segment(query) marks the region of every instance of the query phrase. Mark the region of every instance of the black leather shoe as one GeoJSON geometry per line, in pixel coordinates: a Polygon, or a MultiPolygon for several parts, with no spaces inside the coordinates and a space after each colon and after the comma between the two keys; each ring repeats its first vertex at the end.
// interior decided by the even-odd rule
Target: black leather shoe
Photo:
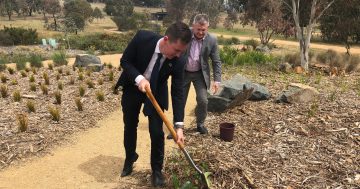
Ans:
{"type": "Polygon", "coordinates": [[[125,160],[125,161],[122,173],[121,172],[121,177],[123,177],[127,176],[131,174],[133,170],[133,166],[134,162],[136,162],[138,158],[139,157],[137,153],[136,152],[133,158],[129,160],[125,160]]]}
{"type": "Polygon", "coordinates": [[[152,175],[152,183],[153,187],[163,187],[167,184],[165,184],[165,180],[163,174],[162,175],[161,171],[154,171],[152,175]]]}
{"type": "Polygon", "coordinates": [[[204,126],[199,126],[198,125],[197,130],[200,134],[208,134],[208,131],[206,127],[204,126]]]}
{"type": "Polygon", "coordinates": [[[169,134],[168,134],[166,138],[169,140],[173,139],[173,137],[171,133],[169,134]]]}

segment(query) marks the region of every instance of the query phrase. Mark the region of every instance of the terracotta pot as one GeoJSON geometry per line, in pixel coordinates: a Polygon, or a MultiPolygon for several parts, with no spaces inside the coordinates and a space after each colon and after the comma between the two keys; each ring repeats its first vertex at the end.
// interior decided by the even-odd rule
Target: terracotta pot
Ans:
{"type": "Polygon", "coordinates": [[[220,131],[220,138],[225,141],[230,142],[233,140],[234,133],[235,127],[236,126],[232,123],[229,123],[225,122],[226,123],[222,123],[219,125],[220,131]]]}

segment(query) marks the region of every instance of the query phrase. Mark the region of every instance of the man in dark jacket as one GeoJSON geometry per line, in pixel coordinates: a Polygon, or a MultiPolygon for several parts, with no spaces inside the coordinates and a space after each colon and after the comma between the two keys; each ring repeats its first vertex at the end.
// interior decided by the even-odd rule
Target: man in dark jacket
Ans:
{"type": "Polygon", "coordinates": [[[121,177],[131,174],[133,168],[133,164],[138,158],[136,151],[137,129],[141,105],[144,103],[143,113],[148,117],[151,142],[151,156],[152,182],[153,186],[162,186],[166,184],[162,173],[164,154],[164,142],[163,121],[157,113],[155,109],[147,98],[145,92],[145,87],[150,87],[161,108],[167,110],[168,108],[168,90],[167,79],[172,75],[171,84],[171,92],[173,112],[173,119],[179,144],[184,142],[183,130],[184,108],[184,91],[183,93],[185,60],[182,55],[191,39],[191,32],[187,25],[181,22],[177,22],[169,26],[164,37],[148,31],[139,31],[130,42],[124,52],[120,62],[123,69],[123,71],[116,85],[123,87],[123,93],[121,101],[125,128],[124,129],[124,144],[126,153],[126,157],[121,177]]]}

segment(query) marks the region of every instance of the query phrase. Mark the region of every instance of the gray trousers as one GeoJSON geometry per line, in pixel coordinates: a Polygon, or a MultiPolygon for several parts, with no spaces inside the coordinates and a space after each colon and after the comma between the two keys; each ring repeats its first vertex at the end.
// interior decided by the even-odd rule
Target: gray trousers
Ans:
{"type": "MultiPolygon", "coordinates": [[[[207,115],[208,97],[207,89],[205,81],[201,70],[196,72],[191,72],[185,71],[184,78],[184,83],[185,101],[185,105],[188,97],[189,99],[188,95],[191,83],[193,83],[196,93],[196,100],[197,104],[195,109],[195,113],[197,126],[204,126],[204,123],[207,115]]],[[[194,96],[190,96],[191,99],[194,96]]]]}

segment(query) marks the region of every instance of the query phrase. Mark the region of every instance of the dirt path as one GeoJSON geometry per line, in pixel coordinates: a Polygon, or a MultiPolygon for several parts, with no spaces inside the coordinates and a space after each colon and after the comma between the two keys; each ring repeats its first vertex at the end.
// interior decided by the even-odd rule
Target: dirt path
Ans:
{"type": "MultiPolygon", "coordinates": [[[[329,44],[321,43],[316,43],[312,42],[310,45],[310,48],[314,49],[318,49],[325,50],[331,49],[338,52],[346,53],[346,50],[344,46],[338,45],[329,44]]],[[[275,40],[274,43],[279,46],[284,47],[294,47],[298,48],[299,47],[299,43],[294,41],[280,40],[275,40]]],[[[216,33],[214,33],[218,36],[222,35],[223,37],[227,38],[236,37],[243,41],[251,39],[255,39],[254,37],[244,36],[225,35],[216,33]]],[[[350,50],[350,53],[353,54],[360,54],[360,46],[352,46],[350,50]]]]}
{"type": "MultiPolygon", "coordinates": [[[[69,143],[53,149],[52,153],[46,156],[26,161],[19,166],[13,166],[6,169],[0,173],[0,188],[12,189],[35,188],[87,188],[139,188],[139,185],[134,185],[138,181],[133,177],[120,178],[119,174],[122,169],[124,159],[123,138],[123,133],[122,112],[119,110],[112,113],[102,120],[98,122],[99,127],[83,132],[71,136],[69,143]]],[[[148,172],[150,176],[150,139],[147,124],[147,119],[141,114],[138,131],[138,138],[137,151],[140,156],[138,160],[135,164],[134,175],[137,172],[148,172]]],[[[188,126],[193,118],[190,114],[195,106],[195,98],[189,98],[186,108],[186,113],[185,124],[188,126]]],[[[166,152],[177,148],[172,140],[166,140],[166,152]]],[[[107,59],[115,65],[118,60],[119,55],[101,57],[107,59]]],[[[171,120],[172,116],[171,107],[166,116],[171,120]]],[[[189,96],[195,96],[195,91],[191,89],[189,96]]],[[[151,183],[144,183],[148,188],[151,183]]]]}

